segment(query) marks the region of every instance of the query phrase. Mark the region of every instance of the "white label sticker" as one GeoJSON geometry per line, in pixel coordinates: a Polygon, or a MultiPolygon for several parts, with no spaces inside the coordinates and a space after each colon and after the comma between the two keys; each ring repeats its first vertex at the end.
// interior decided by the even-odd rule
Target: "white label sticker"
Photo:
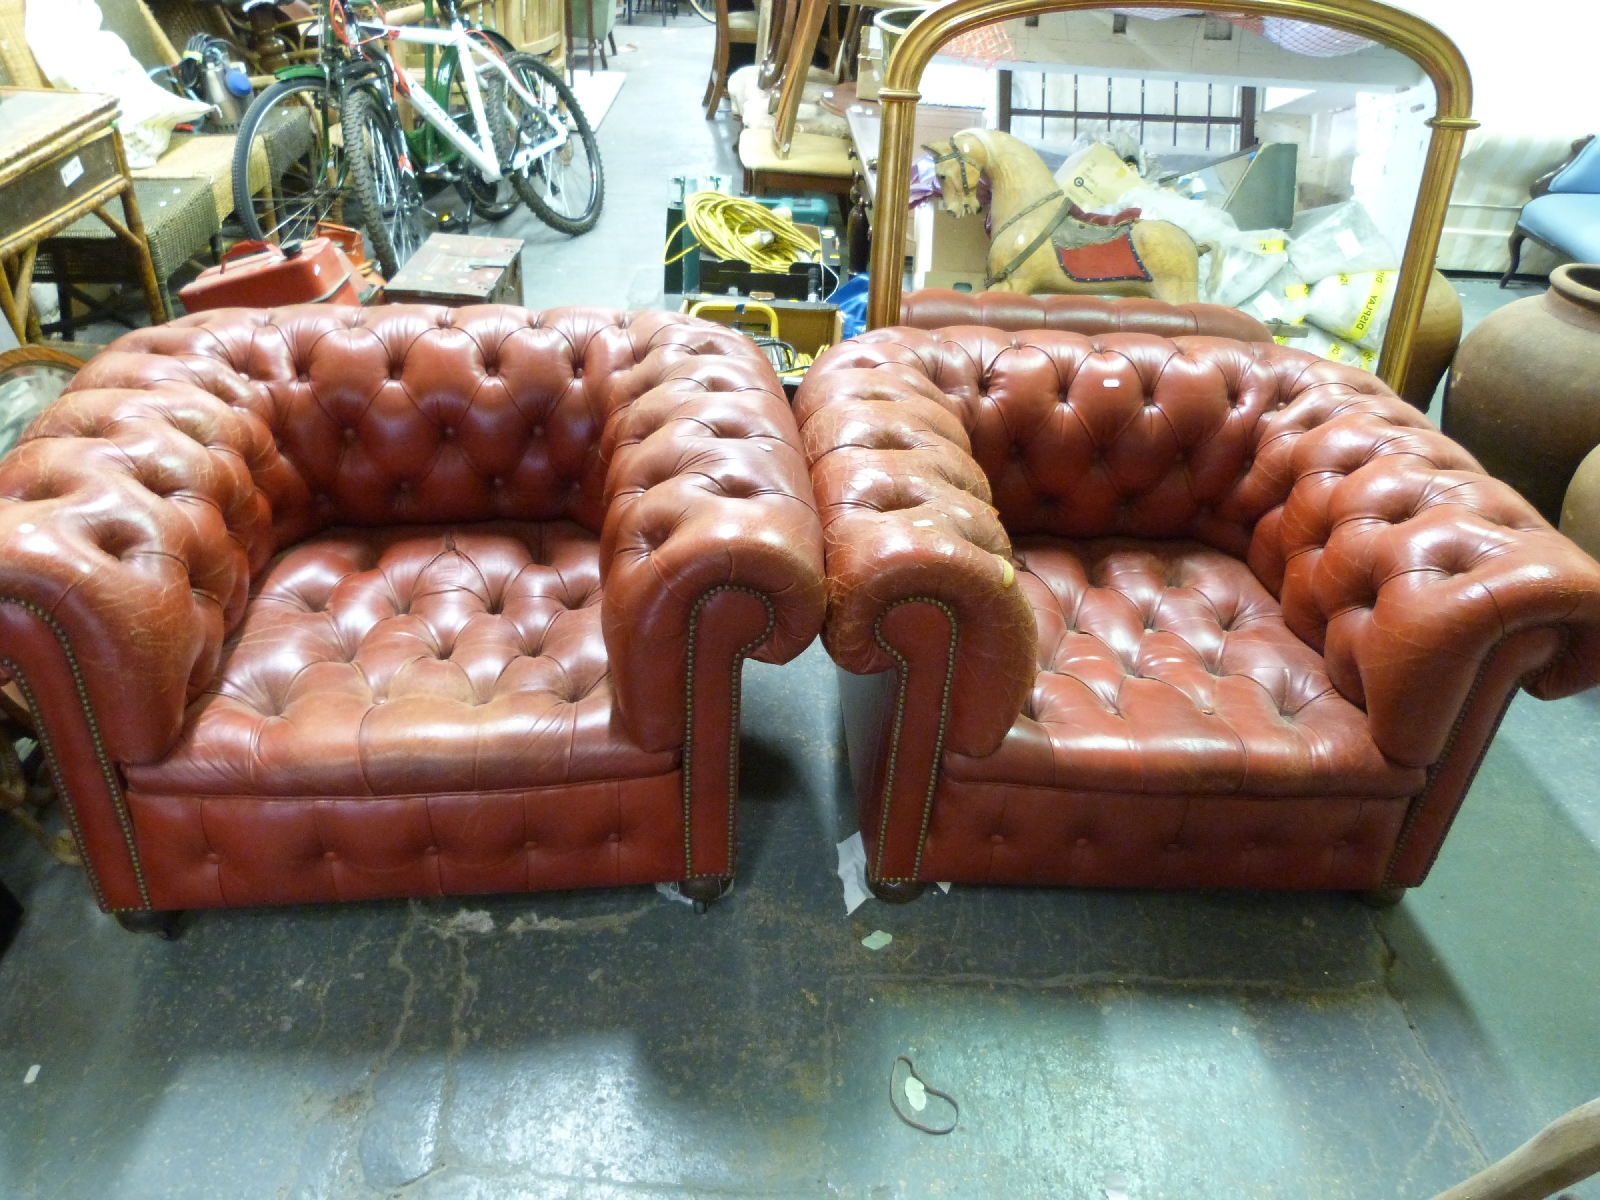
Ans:
{"type": "Polygon", "coordinates": [[[69,187],[84,174],[84,168],[79,157],[75,155],[60,168],[60,175],[64,186],[69,187]]]}
{"type": "Polygon", "coordinates": [[[903,1088],[907,1100],[915,1111],[920,1112],[926,1108],[927,1101],[925,1085],[915,1076],[907,1076],[903,1088]]]}
{"type": "Polygon", "coordinates": [[[1349,258],[1356,258],[1362,253],[1362,246],[1360,241],[1350,229],[1342,229],[1335,235],[1335,241],[1342,252],[1349,258]]]}
{"type": "Polygon", "coordinates": [[[1105,379],[1103,382],[1103,387],[1108,388],[1116,388],[1120,387],[1120,380],[1116,379],[1105,379]]]}

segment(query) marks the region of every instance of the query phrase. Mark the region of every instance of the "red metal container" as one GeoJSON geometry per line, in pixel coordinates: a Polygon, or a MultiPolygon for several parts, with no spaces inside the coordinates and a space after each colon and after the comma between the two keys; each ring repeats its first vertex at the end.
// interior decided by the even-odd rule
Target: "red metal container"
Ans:
{"type": "Polygon", "coordinates": [[[265,307],[301,303],[322,303],[360,305],[368,285],[347,255],[327,237],[315,237],[281,247],[258,241],[241,241],[224,254],[221,265],[208,269],[178,292],[188,312],[225,307],[265,307]]]}

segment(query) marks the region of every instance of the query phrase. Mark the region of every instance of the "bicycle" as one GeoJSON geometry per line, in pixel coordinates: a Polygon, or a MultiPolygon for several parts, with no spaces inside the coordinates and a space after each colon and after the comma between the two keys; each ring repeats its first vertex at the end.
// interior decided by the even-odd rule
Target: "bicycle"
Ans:
{"type": "Polygon", "coordinates": [[[436,89],[446,96],[453,85],[464,90],[468,113],[453,117],[428,87],[418,88],[403,70],[393,73],[399,92],[428,125],[411,144],[426,150],[431,129],[467,160],[465,180],[476,191],[507,178],[518,196],[544,223],[573,236],[594,228],[604,201],[604,175],[596,138],[578,101],[564,78],[535,56],[515,51],[492,31],[468,29],[461,20],[455,0],[438,0],[438,12],[450,23],[447,29],[387,26],[381,22],[359,22],[361,29],[377,32],[394,41],[416,43],[441,49],[441,62],[449,64],[447,81],[436,89]],[[480,86],[479,65],[490,69],[487,85],[480,86]]]}
{"type": "MultiPolygon", "coordinates": [[[[341,205],[351,198],[360,214],[342,213],[346,223],[363,225],[385,274],[392,275],[422,240],[422,191],[411,148],[431,154],[426,141],[414,142],[400,126],[395,96],[405,97],[419,117],[462,159],[463,199],[471,206],[486,200],[500,210],[504,197],[484,190],[505,180],[542,221],[572,235],[593,228],[603,202],[603,172],[593,132],[565,81],[532,55],[505,51],[484,31],[466,29],[452,0],[439,2],[450,28],[397,27],[359,17],[350,0],[322,0],[321,62],[285,68],[246,113],[235,150],[233,181],[235,202],[247,235],[278,241],[307,236],[319,220],[337,219],[341,205]],[[452,116],[426,86],[419,87],[374,45],[397,40],[435,47],[454,60],[442,89],[447,101],[458,87],[467,109],[452,116]],[[479,66],[489,69],[487,82],[480,86],[479,66]]],[[[451,168],[443,152],[431,163],[437,176],[451,168]]]]}
{"type": "Polygon", "coordinates": [[[364,227],[384,274],[392,276],[423,238],[421,191],[405,154],[388,57],[371,49],[375,39],[360,39],[349,0],[322,0],[317,10],[317,61],[280,68],[275,82],[258,94],[242,120],[235,147],[232,175],[233,200],[245,237],[283,244],[312,237],[318,224],[330,220],[364,227]],[[354,165],[361,157],[368,160],[361,171],[354,165]]]}

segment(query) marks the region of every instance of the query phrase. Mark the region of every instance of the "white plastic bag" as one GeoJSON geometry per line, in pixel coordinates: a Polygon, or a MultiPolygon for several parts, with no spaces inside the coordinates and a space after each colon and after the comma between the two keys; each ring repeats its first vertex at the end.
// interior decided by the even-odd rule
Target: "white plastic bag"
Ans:
{"type": "Polygon", "coordinates": [[[1288,266],[1287,236],[1282,230],[1255,230],[1236,233],[1212,251],[1205,298],[1211,302],[1229,306],[1238,306],[1262,291],[1270,281],[1288,266]]]}
{"type": "Polygon", "coordinates": [[[1290,324],[1298,324],[1305,320],[1310,305],[1311,287],[1301,280],[1291,264],[1285,266],[1254,296],[1237,306],[1242,310],[1264,322],[1280,322],[1290,324]]]}
{"type": "MultiPolygon", "coordinates": [[[[845,139],[849,137],[848,121],[843,117],[820,106],[823,94],[836,86],[824,71],[814,68],[802,88],[801,100],[796,113],[796,131],[845,139]]],[[[752,65],[733,72],[728,81],[727,90],[734,113],[746,129],[769,129],[776,121],[771,110],[773,93],[759,87],[759,66],[752,65]]]]}
{"type": "Polygon", "coordinates": [[[1313,325],[1305,324],[1305,336],[1292,338],[1281,335],[1273,339],[1279,344],[1306,351],[1325,359],[1357,367],[1370,372],[1375,370],[1379,356],[1377,351],[1366,349],[1338,338],[1313,325]]]}
{"type": "Polygon", "coordinates": [[[1218,246],[1239,232],[1234,219],[1220,209],[1179,195],[1169,189],[1150,186],[1138,186],[1123,192],[1115,201],[1096,210],[1100,213],[1111,214],[1130,208],[1141,209],[1141,219],[1166,221],[1179,227],[1195,241],[1197,247],[1218,246]]]}
{"type": "Polygon", "coordinates": [[[101,28],[103,16],[94,0],[27,0],[24,29],[26,41],[42,72],[55,87],[114,95],[120,103],[118,123],[130,168],[152,167],[168,146],[174,125],[210,113],[211,105],[178,97],[151,81],[119,35],[101,28]]]}
{"type": "Polygon", "coordinates": [[[1290,255],[1296,269],[1304,280],[1319,281],[1331,275],[1397,270],[1400,264],[1398,256],[1388,244],[1366,210],[1359,202],[1353,200],[1299,213],[1292,224],[1290,255]]]}
{"type": "Polygon", "coordinates": [[[1343,340],[1373,351],[1380,350],[1396,292],[1398,273],[1393,270],[1333,275],[1319,281],[1311,290],[1306,319],[1343,340]]]}

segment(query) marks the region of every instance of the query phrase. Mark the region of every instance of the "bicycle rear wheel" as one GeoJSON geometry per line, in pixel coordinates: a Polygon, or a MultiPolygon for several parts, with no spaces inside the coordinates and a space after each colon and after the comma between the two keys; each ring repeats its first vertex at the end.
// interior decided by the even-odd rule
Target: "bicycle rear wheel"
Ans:
{"type": "Polygon", "coordinates": [[[347,178],[337,98],[322,78],[288,79],[272,84],[254,100],[243,119],[236,139],[232,172],[233,205],[247,237],[279,244],[311,237],[318,221],[343,219],[341,201],[347,178]]]}
{"type": "Polygon", "coordinates": [[[531,108],[497,71],[487,87],[487,114],[501,164],[524,203],[547,225],[574,236],[594,228],[604,201],[604,176],[597,141],[580,106],[565,80],[537,57],[521,52],[505,56],[506,65],[520,86],[537,102],[531,108]]]}
{"type": "Polygon", "coordinates": [[[405,155],[403,136],[389,108],[367,87],[348,91],[341,116],[343,139],[352,192],[360,204],[362,225],[386,277],[392,278],[417,249],[427,233],[420,187],[405,155]]]}

